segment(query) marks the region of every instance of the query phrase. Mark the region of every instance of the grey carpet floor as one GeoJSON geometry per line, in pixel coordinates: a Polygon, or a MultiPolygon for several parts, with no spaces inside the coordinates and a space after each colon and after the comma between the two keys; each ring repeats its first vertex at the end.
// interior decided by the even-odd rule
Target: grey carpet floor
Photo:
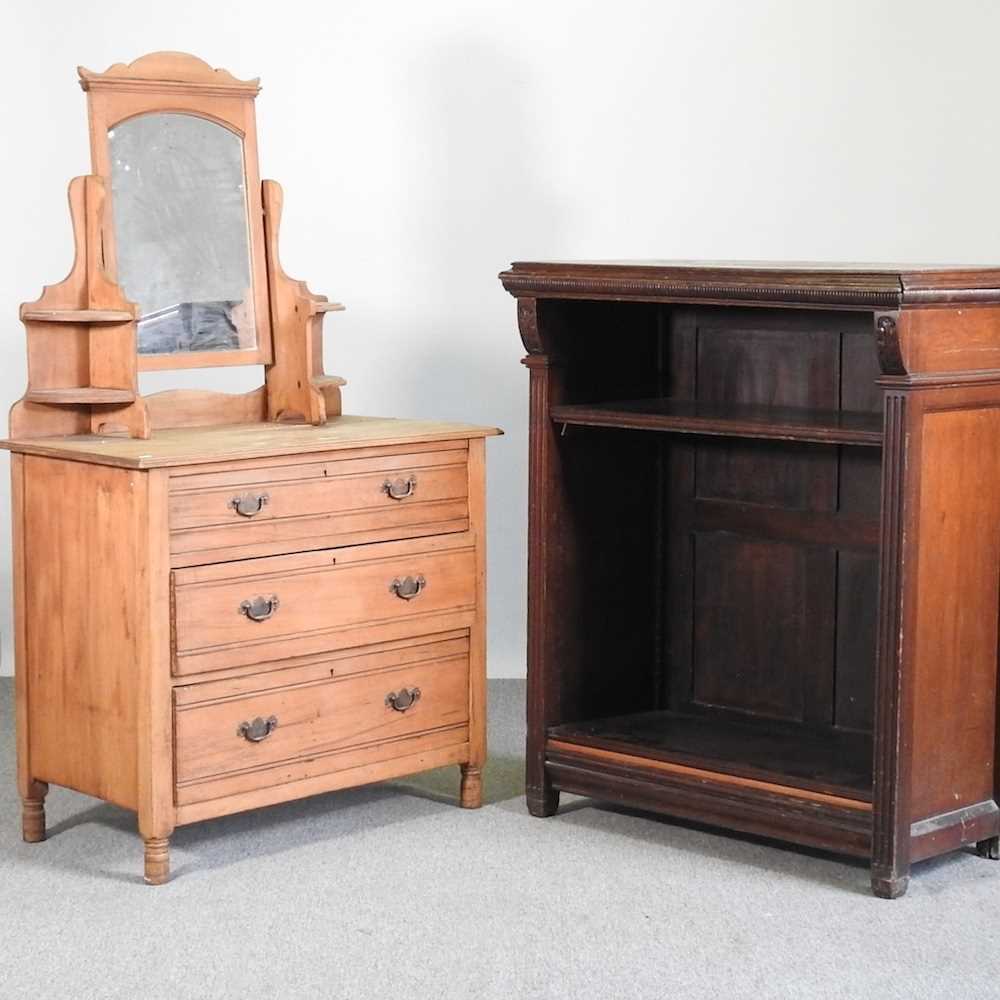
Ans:
{"type": "Polygon", "coordinates": [[[172,838],[174,881],[158,889],[140,881],[141,852],[131,814],[59,788],[49,793],[50,840],[40,845],[21,844],[15,789],[11,680],[0,680],[0,997],[63,998],[319,998],[419,1000],[426,998],[593,998],[597,1000],[735,998],[971,999],[1000,997],[1000,952],[994,939],[1000,910],[1000,866],[964,852],[918,867],[907,897],[891,903],[870,897],[864,865],[570,799],[554,819],[530,818],[522,800],[523,681],[490,682],[491,760],[486,774],[487,806],[475,813],[456,808],[457,768],[408,780],[342,792],[183,828],[172,838]]]}

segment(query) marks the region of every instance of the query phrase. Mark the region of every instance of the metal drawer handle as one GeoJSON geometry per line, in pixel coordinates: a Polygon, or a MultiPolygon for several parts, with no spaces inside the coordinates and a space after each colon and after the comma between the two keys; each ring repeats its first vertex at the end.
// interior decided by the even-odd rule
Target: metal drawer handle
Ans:
{"type": "Polygon", "coordinates": [[[417,477],[412,473],[407,479],[398,479],[394,481],[387,479],[382,483],[382,491],[389,497],[394,500],[401,500],[412,496],[415,492],[417,484],[417,477]]]}
{"type": "Polygon", "coordinates": [[[404,600],[411,600],[420,595],[427,585],[427,581],[423,575],[419,575],[415,578],[408,576],[403,579],[396,578],[389,584],[389,590],[398,597],[404,600]]]}
{"type": "Polygon", "coordinates": [[[278,725],[277,717],[272,715],[265,720],[258,716],[251,722],[242,722],[237,729],[237,736],[245,738],[248,742],[258,743],[268,738],[278,725]]]}
{"type": "Polygon", "coordinates": [[[279,606],[279,600],[276,594],[266,597],[258,595],[251,599],[242,601],[239,607],[239,611],[252,621],[259,622],[267,620],[275,613],[279,606]]]}
{"type": "Polygon", "coordinates": [[[399,712],[405,712],[419,701],[421,694],[420,688],[404,688],[398,692],[392,692],[388,693],[385,699],[385,705],[399,712]]]}
{"type": "Polygon", "coordinates": [[[244,517],[251,518],[260,513],[269,502],[269,493],[255,494],[247,493],[242,495],[233,497],[229,502],[228,506],[244,517]]]}

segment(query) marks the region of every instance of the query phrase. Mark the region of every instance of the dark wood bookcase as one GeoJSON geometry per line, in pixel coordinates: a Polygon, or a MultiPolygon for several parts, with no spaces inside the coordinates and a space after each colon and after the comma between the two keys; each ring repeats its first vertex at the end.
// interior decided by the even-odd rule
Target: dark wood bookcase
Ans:
{"type": "Polygon", "coordinates": [[[532,814],[552,815],[561,790],[871,859],[873,892],[889,898],[904,893],[913,863],[969,844],[996,859],[1000,821],[995,792],[1000,492],[1000,270],[809,265],[563,264],[518,263],[500,277],[514,297],[531,377],[527,797],[532,814]]]}

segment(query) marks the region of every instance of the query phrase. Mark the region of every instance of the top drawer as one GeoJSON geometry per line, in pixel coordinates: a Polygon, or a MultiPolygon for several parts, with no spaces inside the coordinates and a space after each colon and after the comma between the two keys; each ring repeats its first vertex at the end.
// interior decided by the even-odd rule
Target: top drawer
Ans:
{"type": "Polygon", "coordinates": [[[464,442],[454,448],[442,443],[431,450],[416,450],[375,456],[246,468],[172,477],[169,513],[174,566],[368,541],[377,541],[464,530],[468,528],[468,488],[467,449],[464,442]]]}

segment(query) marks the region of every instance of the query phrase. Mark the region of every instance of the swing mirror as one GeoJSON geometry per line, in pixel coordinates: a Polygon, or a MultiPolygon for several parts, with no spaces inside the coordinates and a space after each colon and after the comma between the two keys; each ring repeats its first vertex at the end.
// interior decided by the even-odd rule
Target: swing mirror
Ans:
{"type": "Polygon", "coordinates": [[[161,52],[97,75],[80,69],[81,83],[88,92],[93,170],[103,178],[110,202],[103,237],[105,269],[139,308],[137,344],[139,369],[269,363],[271,355],[263,228],[253,105],[257,81],[243,82],[192,57],[161,52]]]}

